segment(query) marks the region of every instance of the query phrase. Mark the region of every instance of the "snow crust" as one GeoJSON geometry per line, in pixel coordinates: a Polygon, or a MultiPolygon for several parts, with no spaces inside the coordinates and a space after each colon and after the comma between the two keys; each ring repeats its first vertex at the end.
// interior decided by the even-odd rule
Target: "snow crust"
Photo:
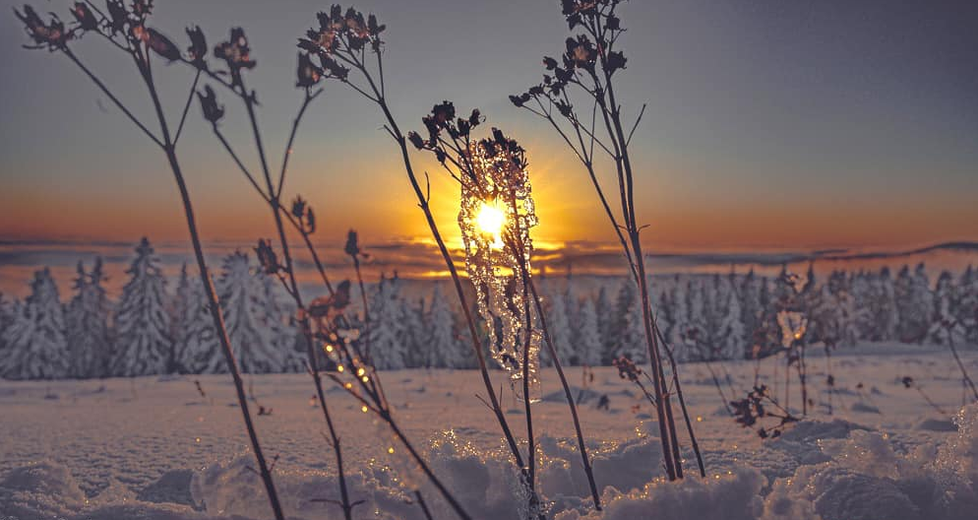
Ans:
{"type": "MultiPolygon", "coordinates": [[[[958,408],[952,418],[940,415],[894,377],[912,368],[930,375],[917,379],[933,399],[950,411],[960,402],[960,381],[954,378],[953,365],[940,350],[909,357],[904,350],[885,347],[895,354],[840,356],[837,387],[846,390],[844,402],[832,417],[820,412],[786,430],[780,438],[762,441],[716,411],[719,399],[696,363],[686,366],[686,389],[708,469],[707,478],[698,477],[690,450],[685,450],[687,479],[671,483],[663,480],[656,424],[631,406],[642,401],[608,369],[598,369],[590,391],[610,396],[610,410],[597,410],[593,402],[580,407],[603,503],[603,511],[594,511],[563,403],[544,401],[535,407],[540,427],[537,488],[554,520],[694,519],[811,520],[961,520],[973,518],[978,506],[978,403],[958,408]],[[877,411],[861,411],[852,404],[863,402],[877,411]],[[857,381],[876,393],[855,388],[857,381]]],[[[135,519],[191,520],[225,518],[256,520],[268,518],[265,494],[240,427],[240,419],[224,377],[215,375],[200,378],[208,397],[197,396],[193,378],[146,378],[54,383],[0,381],[0,440],[0,517],[4,519],[135,519]]],[[[492,417],[471,395],[479,389],[473,371],[415,370],[383,373],[400,419],[435,471],[476,519],[521,518],[526,500],[492,417]]],[[[343,518],[338,508],[322,501],[338,498],[332,456],[319,435],[321,418],[307,400],[311,387],[301,374],[254,376],[254,397],[276,412],[257,421],[269,456],[276,457],[276,484],[289,518],[300,520],[343,518]]],[[[345,447],[351,496],[365,502],[357,507],[357,518],[423,520],[412,491],[420,488],[435,518],[454,518],[449,508],[386,430],[335,393],[330,393],[345,447]]],[[[733,386],[745,386],[753,376],[752,363],[730,365],[733,386]]],[[[553,378],[544,380],[546,390],[557,390],[553,378]]],[[[824,389],[817,389],[820,401],[828,398],[824,389]]],[[[511,413],[511,424],[518,425],[521,418],[511,413]]],[[[516,401],[504,395],[504,408],[516,401]]],[[[978,356],[967,353],[972,367],[978,356]]]]}

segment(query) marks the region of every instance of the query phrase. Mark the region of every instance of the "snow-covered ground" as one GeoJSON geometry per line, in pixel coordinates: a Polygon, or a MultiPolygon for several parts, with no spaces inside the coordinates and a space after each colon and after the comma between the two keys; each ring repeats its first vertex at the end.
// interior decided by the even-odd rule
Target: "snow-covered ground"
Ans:
{"type": "MultiPolygon", "coordinates": [[[[835,353],[832,360],[837,391],[832,395],[833,415],[828,415],[824,357],[809,348],[810,392],[817,403],[808,420],[788,427],[780,438],[763,440],[751,430],[740,427],[725,411],[705,364],[683,365],[684,388],[707,465],[708,479],[697,477],[691,451],[686,450],[687,479],[680,483],[663,482],[653,410],[632,384],[619,378],[614,368],[599,368],[581,407],[583,430],[591,443],[596,477],[606,506],[603,515],[592,510],[565,403],[551,396],[534,407],[534,425],[540,439],[539,488],[554,518],[681,519],[822,518],[826,520],[973,519],[978,506],[978,406],[961,409],[964,394],[959,371],[947,349],[894,345],[864,345],[835,353]],[[610,398],[608,411],[595,407],[601,393],[610,398]],[[900,380],[911,375],[916,386],[908,389],[900,380]],[[917,387],[944,412],[929,405],[917,387]]],[[[228,376],[213,376],[46,382],[0,382],[0,519],[184,519],[219,517],[270,518],[259,478],[248,468],[253,464],[228,376]]],[[[520,494],[495,421],[476,395],[483,391],[477,371],[383,371],[384,386],[409,437],[423,447],[433,467],[475,518],[518,518],[520,494]]],[[[322,436],[324,428],[307,374],[248,376],[256,402],[273,413],[255,418],[267,456],[278,458],[273,472],[288,515],[298,519],[342,518],[337,507],[313,500],[337,498],[332,454],[322,436]]],[[[421,509],[410,501],[419,485],[436,518],[454,517],[407,459],[390,434],[337,388],[328,393],[342,439],[353,499],[367,501],[356,509],[355,518],[424,518],[421,509]]],[[[755,380],[753,362],[726,362],[741,398],[755,380]]],[[[783,396],[784,367],[767,360],[760,366],[761,381],[783,396]]],[[[505,387],[502,402],[513,430],[522,438],[525,424],[520,406],[505,387]]],[[[545,372],[543,396],[560,391],[554,374],[545,372]]],[[[978,375],[978,352],[970,351],[963,358],[972,373],[978,375]]],[[[791,405],[801,405],[798,381],[792,380],[791,405]]],[[[581,385],[581,368],[571,368],[568,375],[575,386],[581,385]]]]}

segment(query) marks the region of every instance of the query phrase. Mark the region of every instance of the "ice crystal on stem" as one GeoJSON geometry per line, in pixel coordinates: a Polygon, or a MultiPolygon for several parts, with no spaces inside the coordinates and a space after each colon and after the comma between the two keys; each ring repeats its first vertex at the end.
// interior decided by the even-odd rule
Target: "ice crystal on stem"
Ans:
{"type": "Polygon", "coordinates": [[[532,401],[539,390],[539,352],[542,336],[540,330],[532,325],[534,319],[527,295],[529,290],[521,274],[523,267],[529,272],[532,246],[529,230],[538,223],[522,148],[496,131],[495,138],[472,143],[467,154],[473,175],[461,182],[461,205],[458,218],[466,257],[466,270],[476,289],[479,312],[487,322],[491,353],[495,361],[510,374],[510,380],[517,395],[522,397],[523,360],[528,359],[528,372],[532,401]]]}

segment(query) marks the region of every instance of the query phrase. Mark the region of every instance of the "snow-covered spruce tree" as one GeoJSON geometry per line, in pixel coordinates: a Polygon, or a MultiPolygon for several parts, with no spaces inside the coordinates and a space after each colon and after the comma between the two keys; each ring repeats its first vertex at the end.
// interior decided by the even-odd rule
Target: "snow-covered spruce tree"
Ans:
{"type": "Polygon", "coordinates": [[[742,321],[740,300],[730,278],[723,278],[716,274],[713,281],[712,302],[712,313],[716,322],[716,326],[710,335],[714,344],[713,348],[716,355],[719,359],[729,359],[738,360],[744,358],[746,349],[744,341],[744,325],[742,321]]]}
{"type": "MultiPolygon", "coordinates": [[[[562,363],[567,366],[574,366],[580,364],[575,351],[574,339],[567,307],[567,299],[562,291],[554,290],[548,300],[547,318],[552,342],[562,363]]],[[[541,349],[540,363],[546,366],[553,366],[553,361],[546,349],[541,349]]]]}
{"type": "Polygon", "coordinates": [[[4,331],[3,342],[6,346],[4,354],[0,359],[0,377],[11,379],[53,379],[66,377],[69,372],[67,341],[64,336],[64,315],[57,288],[48,268],[35,272],[34,280],[30,283],[32,291],[15,315],[12,322],[4,331]]]}
{"type": "Polygon", "coordinates": [[[761,300],[761,287],[763,280],[758,278],[752,268],[740,282],[741,308],[741,320],[744,326],[743,341],[748,354],[754,355],[756,340],[756,333],[760,330],[763,317],[763,306],[761,300]]]}
{"type": "Polygon", "coordinates": [[[895,293],[899,318],[897,339],[906,343],[921,343],[926,339],[932,313],[933,298],[930,289],[924,264],[920,262],[912,273],[906,265],[900,270],[895,285],[895,293]]]}
{"type": "Polygon", "coordinates": [[[600,340],[600,361],[602,365],[609,365],[614,355],[614,350],[616,346],[615,322],[614,307],[609,297],[606,285],[602,285],[595,301],[595,307],[597,315],[600,340]]]}
{"type": "Polygon", "coordinates": [[[455,331],[454,315],[440,287],[436,286],[431,298],[430,310],[427,315],[426,328],[429,333],[426,343],[426,350],[429,354],[430,366],[442,368],[462,368],[465,363],[466,346],[461,344],[455,331]]]}
{"type": "Polygon", "coordinates": [[[405,307],[400,296],[400,283],[396,275],[390,279],[383,275],[376,288],[374,296],[370,303],[370,323],[369,332],[372,358],[377,369],[400,369],[405,368],[407,359],[407,351],[405,343],[406,330],[404,324],[405,307]]]}
{"type": "Polygon", "coordinates": [[[240,370],[244,373],[274,373],[283,371],[288,352],[293,348],[292,337],[286,338],[274,313],[274,308],[269,301],[269,292],[263,280],[265,274],[252,272],[247,254],[238,251],[224,258],[219,286],[225,322],[240,370]]]}
{"type": "Polygon", "coordinates": [[[624,279],[617,298],[614,332],[615,347],[611,358],[624,355],[631,357],[632,361],[639,362],[647,357],[644,355],[645,343],[645,337],[642,327],[644,326],[641,306],[639,302],[638,291],[634,281],[630,279],[624,279]]]}
{"type": "Polygon", "coordinates": [[[958,322],[962,324],[965,336],[965,343],[978,348],[978,271],[970,264],[959,279],[956,289],[955,316],[958,322]]]}
{"type": "Polygon", "coordinates": [[[9,326],[13,319],[13,314],[16,303],[12,303],[7,300],[2,292],[0,292],[0,355],[1,357],[5,347],[4,338],[4,333],[9,326]]]}
{"type": "Polygon", "coordinates": [[[688,360],[694,360],[711,359],[709,339],[706,328],[706,317],[707,305],[706,290],[703,283],[697,279],[691,278],[687,281],[686,294],[687,319],[683,328],[683,345],[686,352],[684,358],[688,360]]]}
{"type": "Polygon", "coordinates": [[[420,298],[414,303],[408,300],[403,300],[404,309],[403,320],[405,359],[405,367],[410,368],[428,368],[433,367],[432,353],[427,342],[428,331],[425,325],[427,311],[424,298],[420,298]]]}
{"type": "Polygon", "coordinates": [[[594,301],[590,298],[585,298],[581,305],[577,320],[576,354],[579,363],[594,366],[601,365],[602,344],[599,329],[598,316],[594,301]]]}
{"type": "Polygon", "coordinates": [[[955,344],[960,345],[964,342],[966,331],[965,325],[957,319],[958,313],[957,306],[959,302],[957,298],[958,289],[955,285],[952,274],[946,270],[941,273],[937,281],[933,295],[934,301],[933,305],[934,309],[928,334],[930,341],[943,345],[955,344]]]}
{"type": "Polygon", "coordinates": [[[806,337],[813,342],[821,342],[828,348],[834,348],[841,344],[847,343],[851,345],[856,340],[857,334],[855,315],[855,303],[846,289],[845,284],[846,276],[844,272],[836,271],[830,275],[828,282],[820,287],[818,298],[809,298],[810,305],[806,313],[809,319],[806,337]]]}
{"type": "Polygon", "coordinates": [[[144,237],[135,250],[136,256],[127,272],[130,276],[118,303],[115,321],[115,339],[109,375],[125,377],[165,373],[172,358],[172,339],[170,335],[170,317],[167,310],[166,280],[157,264],[158,260],[148,239],[144,237]]]}
{"type": "Polygon", "coordinates": [[[175,341],[175,362],[177,370],[183,373],[227,373],[227,366],[223,352],[207,307],[206,299],[202,286],[196,278],[192,278],[188,275],[186,263],[182,267],[176,293],[173,334],[175,341]]]}
{"type": "Polygon", "coordinates": [[[669,313],[672,323],[667,338],[674,351],[674,356],[677,361],[685,361],[689,359],[689,349],[686,343],[686,333],[689,326],[688,283],[677,274],[670,289],[671,293],[669,299],[671,306],[669,313]]]}
{"type": "Polygon", "coordinates": [[[875,330],[872,336],[868,338],[874,341],[888,341],[897,339],[898,329],[900,318],[896,295],[896,290],[893,278],[888,267],[883,267],[873,281],[872,296],[870,311],[872,315],[872,320],[875,324],[875,330]]]}
{"type": "Polygon", "coordinates": [[[301,372],[306,370],[307,350],[296,350],[295,339],[297,328],[290,317],[295,316],[295,307],[290,300],[280,299],[280,282],[260,269],[256,269],[255,275],[261,287],[260,302],[268,331],[269,336],[281,352],[282,365],[279,371],[284,372],[301,372]]]}
{"type": "Polygon", "coordinates": [[[77,292],[67,307],[65,315],[66,327],[66,335],[69,351],[70,376],[78,378],[91,378],[105,376],[111,356],[111,341],[108,325],[110,306],[105,289],[101,286],[104,279],[101,258],[97,258],[90,274],[85,272],[83,264],[79,261],[74,287],[77,292]]]}

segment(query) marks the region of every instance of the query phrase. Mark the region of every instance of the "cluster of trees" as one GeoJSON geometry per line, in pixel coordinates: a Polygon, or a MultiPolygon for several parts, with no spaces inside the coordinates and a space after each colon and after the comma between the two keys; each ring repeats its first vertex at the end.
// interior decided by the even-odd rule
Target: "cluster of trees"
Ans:
{"type": "MultiPolygon", "coordinates": [[[[47,268],[37,271],[30,283],[31,292],[23,301],[7,302],[0,296],[0,376],[9,379],[36,379],[122,377],[174,373],[225,373],[226,364],[199,279],[184,266],[172,295],[151,244],[144,238],[135,250],[135,257],[126,273],[129,277],[117,302],[110,300],[103,285],[106,280],[100,258],[89,271],[79,262],[71,300],[63,304],[52,273],[47,268]]],[[[280,298],[278,280],[250,263],[248,254],[236,252],[224,258],[219,278],[215,280],[227,327],[241,372],[251,373],[292,372],[304,370],[305,342],[292,320],[294,310],[280,298]]],[[[457,333],[456,317],[441,291],[437,289],[430,298],[411,302],[402,296],[399,278],[382,278],[370,295],[370,313],[378,319],[369,329],[373,351],[379,368],[428,367],[467,367],[474,363],[457,333]]]]}
{"type": "MultiPolygon", "coordinates": [[[[970,267],[958,277],[943,271],[932,286],[923,263],[912,269],[905,265],[894,277],[887,267],[877,272],[833,272],[820,284],[811,269],[803,286],[784,272],[776,278],[747,274],[677,276],[655,281],[657,325],[678,360],[731,359],[769,355],[783,348],[777,314],[789,307],[808,318],[805,340],[834,347],[862,340],[965,345],[978,345],[978,270],[970,267]]],[[[0,294],[0,378],[19,379],[92,378],[175,373],[220,373],[227,369],[199,281],[184,266],[172,294],[148,239],[137,245],[119,301],[111,302],[103,286],[106,279],[100,259],[87,271],[80,262],[71,300],[63,304],[49,269],[36,271],[29,294],[23,301],[7,302],[0,294]]],[[[370,350],[378,369],[470,367],[475,365],[459,315],[438,286],[427,298],[406,295],[402,281],[396,276],[382,278],[368,293],[370,350]]],[[[231,340],[243,373],[291,372],[304,370],[305,341],[292,322],[293,309],[280,301],[278,281],[251,264],[246,253],[237,252],[225,257],[216,284],[231,340]]],[[[552,338],[565,365],[602,365],[623,354],[642,362],[647,356],[637,286],[624,278],[615,295],[608,283],[594,296],[578,297],[571,282],[549,281],[545,305],[552,338]]]]}
{"type": "MultiPolygon", "coordinates": [[[[803,340],[808,343],[821,343],[832,348],[862,340],[965,345],[978,345],[978,271],[970,266],[958,277],[944,270],[932,286],[923,263],[913,268],[905,266],[894,276],[886,266],[877,272],[861,271],[834,271],[820,284],[811,266],[803,284],[784,270],[775,278],[756,275],[753,271],[746,274],[677,276],[654,284],[663,288],[653,301],[659,330],[679,361],[763,357],[784,349],[778,313],[789,310],[800,313],[808,321],[803,340]]],[[[625,282],[612,303],[603,287],[595,299],[574,300],[569,289],[550,301],[551,321],[559,324],[562,331],[553,333],[562,355],[573,362],[608,364],[615,356],[626,355],[637,361],[646,361],[641,312],[634,284],[625,282]]]]}

